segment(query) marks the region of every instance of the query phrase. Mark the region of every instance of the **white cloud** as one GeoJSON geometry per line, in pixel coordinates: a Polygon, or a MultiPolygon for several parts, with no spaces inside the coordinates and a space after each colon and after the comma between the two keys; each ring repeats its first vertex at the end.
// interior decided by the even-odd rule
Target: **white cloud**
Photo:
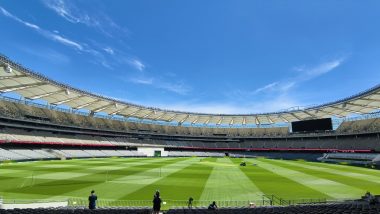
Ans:
{"type": "Polygon", "coordinates": [[[74,41],[57,34],[51,32],[47,30],[45,30],[41,28],[37,25],[33,24],[23,20],[16,16],[12,14],[0,6],[0,10],[4,16],[6,16],[34,30],[44,36],[50,39],[58,42],[64,45],[72,47],[79,50],[83,50],[83,49],[82,45],[77,42],[74,41]]]}
{"type": "Polygon", "coordinates": [[[191,101],[177,102],[165,103],[155,102],[143,103],[143,105],[156,107],[164,109],[174,110],[181,111],[202,113],[221,114],[249,114],[262,113],[275,112],[288,109],[300,105],[299,102],[294,99],[290,98],[286,96],[280,96],[272,99],[253,103],[248,102],[244,103],[220,102],[201,102],[191,101]]]}
{"type": "Polygon", "coordinates": [[[90,1],[92,7],[83,7],[77,6],[79,2],[75,1],[59,0],[44,0],[42,1],[45,5],[45,6],[55,12],[55,13],[69,22],[76,24],[83,24],[89,27],[92,27],[98,30],[104,34],[110,37],[114,37],[115,35],[119,36],[127,33],[127,30],[121,27],[117,24],[107,15],[103,13],[101,9],[97,8],[96,11],[89,11],[95,5],[95,1],[90,1]],[[112,32],[116,31],[117,33],[112,32]]]}
{"type": "Polygon", "coordinates": [[[344,61],[346,59],[342,58],[338,58],[327,62],[322,63],[316,66],[308,68],[302,67],[296,70],[302,73],[299,79],[303,81],[309,80],[329,72],[341,65],[344,61]]]}
{"type": "Polygon", "coordinates": [[[52,34],[48,33],[50,34],[46,34],[50,37],[54,40],[55,40],[67,46],[73,47],[79,50],[83,50],[82,44],[81,46],[80,44],[69,39],[61,36],[60,35],[52,34]]]}
{"type": "Polygon", "coordinates": [[[145,68],[145,66],[140,60],[136,59],[127,59],[126,62],[130,65],[136,69],[140,71],[143,71],[145,68]]]}
{"type": "Polygon", "coordinates": [[[144,78],[146,79],[142,78],[133,78],[131,79],[130,80],[130,81],[136,84],[148,85],[152,85],[153,83],[153,78],[144,78]]]}
{"type": "Polygon", "coordinates": [[[165,82],[159,82],[157,86],[156,84],[156,87],[172,92],[182,95],[185,95],[189,93],[191,89],[187,86],[184,84],[180,82],[175,83],[165,82]]]}
{"type": "Polygon", "coordinates": [[[278,82],[275,82],[268,84],[262,87],[255,90],[254,93],[258,93],[264,91],[272,90],[280,83],[278,82]]]}
{"type": "MultiPolygon", "coordinates": [[[[43,36],[49,39],[75,49],[75,50],[87,53],[93,55],[95,59],[97,64],[112,70],[113,66],[108,62],[106,57],[98,51],[86,44],[81,43],[73,40],[64,36],[60,35],[57,30],[51,31],[46,30],[42,28],[35,24],[25,21],[14,15],[2,7],[0,5],[0,13],[7,17],[12,19],[22,24],[27,27],[32,29],[43,36]]],[[[108,46],[104,47],[106,48],[102,47],[97,47],[98,50],[103,51],[113,56],[112,60],[114,65],[114,62],[118,62],[123,64],[127,64],[131,66],[140,71],[144,70],[146,66],[141,60],[134,58],[126,56],[120,52],[117,56],[114,49],[108,46]],[[120,58],[125,60],[119,60],[120,58]]],[[[69,12],[65,5],[68,3],[62,0],[54,1],[45,1],[58,13],[62,16],[73,22],[77,22],[78,21],[83,22],[88,18],[79,19],[69,12]]],[[[111,25],[116,25],[111,23],[111,25]]]]}
{"type": "MultiPolygon", "coordinates": [[[[50,31],[46,30],[42,28],[35,24],[30,23],[12,14],[4,8],[0,6],[0,14],[1,14],[16,21],[33,30],[46,38],[59,43],[66,46],[74,49],[78,51],[92,55],[96,63],[105,67],[109,69],[114,69],[107,61],[103,54],[96,50],[90,47],[86,44],[81,43],[68,38],[59,34],[58,30],[50,31]]],[[[141,70],[145,67],[140,61],[136,61],[132,66],[140,70],[141,70]]],[[[113,53],[113,48],[108,47],[104,50],[109,53],[113,53]]]]}
{"type": "Polygon", "coordinates": [[[102,49],[109,54],[113,55],[114,54],[114,50],[110,47],[105,47],[107,48],[102,49]]]}
{"type": "Polygon", "coordinates": [[[15,16],[6,10],[2,7],[0,5],[0,10],[3,15],[12,19],[22,24],[23,24],[28,27],[36,30],[40,30],[39,26],[36,25],[28,22],[24,21],[16,16],[15,16]]]}
{"type": "Polygon", "coordinates": [[[160,79],[156,79],[152,77],[147,77],[143,78],[139,77],[141,78],[132,78],[127,81],[134,83],[135,84],[148,85],[155,88],[160,89],[171,92],[181,95],[187,95],[191,90],[191,88],[183,83],[184,82],[169,82],[165,80],[160,79]]]}
{"type": "Polygon", "coordinates": [[[63,0],[45,0],[47,1],[43,1],[47,7],[48,7],[53,10],[59,15],[69,21],[74,23],[78,23],[80,20],[76,17],[72,15],[69,8],[68,8],[63,0]]]}
{"type": "Polygon", "coordinates": [[[338,67],[344,62],[345,58],[336,59],[321,63],[315,66],[310,67],[302,66],[298,66],[293,69],[298,72],[298,75],[290,78],[274,82],[266,85],[255,90],[250,94],[255,94],[263,92],[276,92],[285,93],[294,87],[303,82],[308,81],[331,71],[338,67]]]}
{"type": "Polygon", "coordinates": [[[61,63],[63,64],[68,63],[70,62],[70,58],[62,53],[55,50],[44,47],[40,47],[28,48],[24,46],[18,45],[16,45],[17,48],[23,52],[49,61],[55,63],[61,63]],[[39,51],[35,51],[35,49],[41,50],[39,51]]]}

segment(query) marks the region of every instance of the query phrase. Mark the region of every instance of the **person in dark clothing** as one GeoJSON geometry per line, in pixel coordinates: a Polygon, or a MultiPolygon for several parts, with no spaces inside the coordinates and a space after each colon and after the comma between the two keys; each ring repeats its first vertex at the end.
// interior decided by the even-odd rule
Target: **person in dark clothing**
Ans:
{"type": "Polygon", "coordinates": [[[208,207],[209,210],[217,210],[218,208],[215,201],[213,201],[212,204],[211,203],[208,207]]]}
{"type": "Polygon", "coordinates": [[[92,209],[90,210],[96,209],[96,205],[97,197],[94,190],[93,191],[92,189],[91,194],[88,199],[89,201],[89,209],[92,209]]]}
{"type": "Polygon", "coordinates": [[[194,199],[191,197],[190,197],[188,201],[188,208],[191,209],[192,208],[192,204],[194,199]]]}
{"type": "Polygon", "coordinates": [[[156,194],[154,195],[153,202],[153,214],[159,214],[161,206],[162,200],[161,200],[159,191],[156,191],[156,194]]]}

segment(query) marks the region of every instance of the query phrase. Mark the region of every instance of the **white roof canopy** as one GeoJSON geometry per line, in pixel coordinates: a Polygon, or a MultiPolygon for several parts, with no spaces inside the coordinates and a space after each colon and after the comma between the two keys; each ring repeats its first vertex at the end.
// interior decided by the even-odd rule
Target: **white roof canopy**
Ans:
{"type": "Polygon", "coordinates": [[[28,99],[42,99],[53,105],[65,104],[75,109],[86,109],[95,113],[100,112],[104,112],[111,115],[117,115],[155,121],[160,121],[195,124],[238,125],[256,125],[288,122],[308,119],[312,119],[332,117],[344,117],[354,114],[364,114],[373,112],[380,109],[380,84],[368,90],[344,99],[324,104],[306,108],[287,111],[252,114],[213,114],[189,112],[162,109],[137,105],[99,95],[72,87],[68,85],[52,80],[42,75],[32,71],[0,55],[0,92],[15,92],[28,99]]]}

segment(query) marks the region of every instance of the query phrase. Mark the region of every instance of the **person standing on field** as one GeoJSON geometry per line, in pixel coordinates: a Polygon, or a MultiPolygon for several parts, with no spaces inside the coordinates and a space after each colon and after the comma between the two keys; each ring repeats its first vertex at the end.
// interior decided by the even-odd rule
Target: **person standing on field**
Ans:
{"type": "Polygon", "coordinates": [[[93,191],[92,189],[91,194],[88,199],[89,201],[89,209],[93,210],[97,208],[96,207],[97,195],[96,196],[94,189],[93,191]]]}
{"type": "Polygon", "coordinates": [[[157,190],[154,196],[153,201],[153,214],[159,214],[161,206],[162,200],[161,200],[159,191],[157,190]]]}

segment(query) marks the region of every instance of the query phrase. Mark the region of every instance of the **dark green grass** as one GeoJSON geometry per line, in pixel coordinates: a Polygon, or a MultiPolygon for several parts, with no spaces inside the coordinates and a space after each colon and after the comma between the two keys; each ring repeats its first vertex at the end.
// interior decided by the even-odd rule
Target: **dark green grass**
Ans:
{"type": "MultiPolygon", "coordinates": [[[[269,169],[260,165],[252,166],[256,159],[247,159],[249,164],[245,167],[238,166],[242,159],[234,159],[200,158],[103,158],[100,159],[86,159],[55,161],[44,161],[0,164],[0,195],[7,199],[50,199],[78,197],[85,198],[93,188],[101,199],[120,200],[151,200],[155,190],[160,190],[164,199],[179,200],[187,200],[190,195],[193,199],[212,200],[254,200],[258,198],[245,198],[236,192],[246,193],[252,191],[252,195],[274,195],[287,199],[314,198],[333,198],[324,191],[347,186],[347,195],[352,187],[364,193],[368,190],[376,194],[380,194],[380,171],[350,166],[343,166],[321,163],[314,163],[302,161],[284,161],[261,159],[257,161],[286,170],[280,173],[274,169],[269,169]],[[329,185],[340,184],[336,186],[322,186],[318,188],[310,186],[300,178],[294,179],[292,172],[301,172],[309,182],[311,177],[323,181],[330,181],[329,185]],[[214,186],[216,182],[223,190],[223,194],[230,194],[231,196],[212,194],[207,194],[209,190],[218,193],[214,186]],[[249,185],[242,185],[238,183],[243,180],[252,183],[249,185]],[[322,171],[314,169],[311,167],[322,167],[329,170],[322,171]],[[235,176],[246,176],[246,179],[239,179],[235,176]],[[286,163],[295,163],[300,165],[291,165],[286,163]],[[248,190],[242,188],[257,187],[248,190]],[[219,170],[224,170],[221,174],[219,170]],[[358,174],[362,176],[352,176],[358,174]]],[[[356,194],[348,196],[360,198],[361,194],[356,194]]]]}
{"type": "MultiPolygon", "coordinates": [[[[241,167],[242,170],[249,179],[263,192],[268,195],[276,195],[277,197],[284,198],[296,199],[301,198],[328,198],[330,197],[320,192],[314,190],[307,186],[298,183],[294,181],[276,174],[262,167],[258,166],[241,167]]],[[[241,162],[240,158],[233,161],[237,164],[241,162]]]]}

